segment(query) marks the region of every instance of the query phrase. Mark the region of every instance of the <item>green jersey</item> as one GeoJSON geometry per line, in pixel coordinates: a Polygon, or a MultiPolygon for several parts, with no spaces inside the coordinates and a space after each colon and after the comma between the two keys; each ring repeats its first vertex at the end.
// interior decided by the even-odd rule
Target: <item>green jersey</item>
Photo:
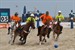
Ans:
{"type": "Polygon", "coordinates": [[[30,17],[28,17],[26,23],[30,22],[31,20],[32,19],[35,24],[35,19],[30,17]]]}
{"type": "Polygon", "coordinates": [[[55,19],[58,20],[59,18],[59,21],[63,21],[64,19],[64,17],[61,13],[60,15],[57,15],[55,19]]]}

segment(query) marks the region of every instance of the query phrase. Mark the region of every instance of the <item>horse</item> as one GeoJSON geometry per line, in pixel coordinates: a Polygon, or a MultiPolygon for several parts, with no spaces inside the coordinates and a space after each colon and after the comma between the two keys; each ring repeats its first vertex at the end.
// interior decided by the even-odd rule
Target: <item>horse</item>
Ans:
{"type": "Polygon", "coordinates": [[[60,24],[60,23],[59,19],[58,19],[56,24],[53,24],[53,29],[52,27],[53,33],[53,37],[55,41],[58,41],[59,35],[63,32],[61,32],[63,28],[60,24]],[[56,35],[58,36],[55,36],[56,35]]]}
{"type": "Polygon", "coordinates": [[[17,29],[15,28],[19,26],[16,26],[20,23],[18,22],[11,21],[11,22],[7,24],[10,24],[10,27],[8,27],[8,35],[10,35],[10,38],[9,43],[12,41],[14,30],[17,29]]]}
{"type": "Polygon", "coordinates": [[[37,36],[39,36],[39,45],[41,45],[43,42],[46,42],[46,38],[45,38],[47,34],[47,38],[49,36],[49,34],[51,32],[51,28],[49,28],[49,25],[50,25],[50,20],[47,20],[45,25],[41,26],[38,27],[38,33],[37,36]],[[43,37],[44,37],[44,38],[43,37]],[[42,39],[43,38],[43,39],[42,39]]]}
{"type": "Polygon", "coordinates": [[[13,45],[17,36],[18,36],[22,37],[20,39],[24,38],[23,39],[23,40],[21,44],[25,44],[26,42],[27,37],[30,32],[30,30],[29,32],[30,27],[34,29],[35,29],[35,25],[32,19],[31,21],[30,21],[24,25],[21,26],[16,28],[13,35],[13,39],[12,43],[13,45]]]}

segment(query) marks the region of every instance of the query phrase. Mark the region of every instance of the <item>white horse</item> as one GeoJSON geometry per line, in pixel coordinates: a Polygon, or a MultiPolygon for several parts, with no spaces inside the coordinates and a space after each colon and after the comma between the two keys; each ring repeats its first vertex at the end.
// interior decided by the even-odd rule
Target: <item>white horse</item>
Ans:
{"type": "Polygon", "coordinates": [[[10,27],[8,29],[8,33],[10,37],[9,42],[10,44],[12,42],[14,34],[14,30],[15,30],[17,26],[18,28],[18,24],[14,24],[16,23],[13,21],[9,23],[10,27]]]}

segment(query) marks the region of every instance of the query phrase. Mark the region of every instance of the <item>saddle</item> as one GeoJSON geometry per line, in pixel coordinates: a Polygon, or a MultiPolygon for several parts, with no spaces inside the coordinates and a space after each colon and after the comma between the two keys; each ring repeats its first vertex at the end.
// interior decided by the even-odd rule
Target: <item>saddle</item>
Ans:
{"type": "Polygon", "coordinates": [[[20,31],[20,33],[23,29],[24,28],[20,26],[16,28],[16,31],[20,31]]]}

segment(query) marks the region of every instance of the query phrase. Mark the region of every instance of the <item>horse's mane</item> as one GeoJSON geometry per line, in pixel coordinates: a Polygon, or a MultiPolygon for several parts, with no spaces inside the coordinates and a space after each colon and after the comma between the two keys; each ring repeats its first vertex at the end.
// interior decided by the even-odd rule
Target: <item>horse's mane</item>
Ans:
{"type": "Polygon", "coordinates": [[[60,21],[58,17],[57,24],[60,25],[60,21]]]}

